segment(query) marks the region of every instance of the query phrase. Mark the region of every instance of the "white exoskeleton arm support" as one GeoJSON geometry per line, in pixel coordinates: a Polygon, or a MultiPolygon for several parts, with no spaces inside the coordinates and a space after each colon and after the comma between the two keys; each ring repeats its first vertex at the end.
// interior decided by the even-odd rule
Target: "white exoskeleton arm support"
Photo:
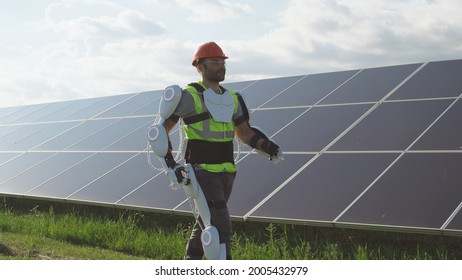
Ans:
{"type": "Polygon", "coordinates": [[[180,168],[184,168],[176,164],[173,159],[168,162],[169,150],[169,139],[168,134],[163,124],[174,112],[181,98],[182,90],[177,84],[166,88],[163,92],[159,108],[159,114],[161,118],[159,122],[150,126],[147,131],[147,136],[150,146],[154,152],[159,158],[166,174],[169,178],[171,182],[170,186],[175,189],[181,187],[182,182],[179,182],[181,177],[182,177],[180,168]]]}
{"type": "Polygon", "coordinates": [[[168,151],[169,146],[168,143],[168,137],[165,128],[162,124],[156,124],[148,127],[148,139],[151,147],[154,152],[159,158],[159,159],[162,164],[165,173],[168,177],[171,183],[170,187],[174,189],[179,189],[181,186],[181,182],[178,182],[178,177],[176,173],[176,169],[180,167],[179,165],[170,166],[167,162],[166,158],[168,151]]]}

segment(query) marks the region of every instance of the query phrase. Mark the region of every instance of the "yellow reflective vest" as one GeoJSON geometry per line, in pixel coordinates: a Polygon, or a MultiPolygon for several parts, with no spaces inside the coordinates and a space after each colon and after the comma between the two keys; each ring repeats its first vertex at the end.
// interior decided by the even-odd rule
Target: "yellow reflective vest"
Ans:
{"type": "MultiPolygon", "coordinates": [[[[210,117],[204,120],[189,124],[185,124],[184,129],[187,140],[201,140],[211,142],[233,142],[235,126],[233,121],[227,122],[227,123],[215,121],[212,117],[210,117]]],[[[189,85],[184,88],[192,97],[194,101],[195,113],[198,115],[204,113],[206,108],[203,99],[200,95],[203,94],[198,92],[194,86],[189,85]]],[[[223,163],[213,164],[201,163],[200,166],[204,169],[211,172],[235,172],[238,170],[233,162],[225,162],[223,163]]],[[[238,99],[235,91],[227,90],[234,98],[234,114],[238,113],[238,99]]],[[[201,81],[197,83],[206,90],[207,89],[201,81]]]]}

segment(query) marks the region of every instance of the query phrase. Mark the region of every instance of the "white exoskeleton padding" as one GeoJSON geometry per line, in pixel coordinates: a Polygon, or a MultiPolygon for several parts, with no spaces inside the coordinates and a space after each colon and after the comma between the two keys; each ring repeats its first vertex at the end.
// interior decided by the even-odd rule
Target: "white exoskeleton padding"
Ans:
{"type": "MultiPolygon", "coordinates": [[[[255,126],[251,126],[251,127],[254,131],[265,139],[272,141],[272,140],[264,130],[255,126]]],[[[283,154],[280,150],[278,154],[276,157],[270,158],[271,161],[276,164],[280,162],[285,159],[284,158],[283,154]]],[[[261,150],[257,149],[254,150],[259,154],[262,155],[269,157],[269,155],[265,152],[261,150]]]]}
{"type": "Polygon", "coordinates": [[[160,117],[164,120],[168,119],[173,113],[175,109],[176,109],[181,98],[182,90],[180,86],[176,85],[172,85],[170,86],[169,86],[164,89],[159,107],[159,111],[160,117]]]}
{"type": "Polygon", "coordinates": [[[178,189],[183,185],[179,183],[178,184],[178,180],[175,174],[175,170],[174,170],[168,166],[165,160],[165,156],[167,155],[168,149],[168,137],[167,132],[163,124],[160,123],[152,125],[148,128],[147,135],[150,146],[154,152],[159,158],[159,159],[162,164],[165,173],[168,177],[171,183],[170,186],[173,189],[178,189]]]}
{"type": "Polygon", "coordinates": [[[183,185],[178,183],[178,179],[175,174],[175,170],[168,166],[165,160],[165,156],[167,155],[169,147],[169,139],[168,134],[163,124],[174,112],[180,102],[182,91],[181,87],[177,85],[172,85],[165,88],[163,92],[159,107],[159,111],[160,119],[157,124],[154,124],[149,127],[147,132],[147,136],[150,146],[154,152],[159,158],[166,174],[169,178],[171,182],[170,187],[174,189],[177,189],[183,185]]]}
{"type": "Polygon", "coordinates": [[[208,226],[202,230],[201,236],[201,240],[205,256],[210,260],[226,260],[226,243],[219,243],[219,234],[217,229],[213,226],[208,226]]]}
{"type": "Polygon", "coordinates": [[[198,212],[204,226],[201,235],[201,240],[204,251],[205,256],[210,260],[215,259],[226,259],[226,246],[224,243],[220,244],[218,231],[215,226],[211,225],[211,214],[206,199],[198,182],[195,176],[194,170],[191,164],[185,164],[185,169],[187,173],[188,179],[189,184],[184,184],[183,188],[187,196],[193,200],[198,212]]]}
{"type": "Polygon", "coordinates": [[[167,132],[163,124],[158,123],[160,124],[156,124],[152,125],[148,128],[147,135],[150,145],[155,154],[159,157],[165,157],[168,151],[168,137],[167,132]]]}
{"type": "Polygon", "coordinates": [[[222,94],[218,94],[210,88],[209,88],[203,92],[204,100],[205,105],[209,111],[213,119],[218,122],[231,122],[234,111],[234,98],[231,93],[227,91],[222,94]]]}

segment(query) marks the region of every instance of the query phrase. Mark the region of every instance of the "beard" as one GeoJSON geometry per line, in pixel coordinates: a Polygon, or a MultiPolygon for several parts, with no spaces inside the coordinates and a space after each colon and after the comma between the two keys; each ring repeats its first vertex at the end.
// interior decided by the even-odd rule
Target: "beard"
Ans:
{"type": "Polygon", "coordinates": [[[219,71],[213,72],[209,71],[205,76],[209,81],[217,82],[221,82],[225,80],[226,71],[219,71]]]}
{"type": "Polygon", "coordinates": [[[225,80],[226,71],[219,71],[221,72],[217,72],[216,75],[216,80],[214,81],[218,82],[221,82],[225,80]]]}
{"type": "Polygon", "coordinates": [[[204,77],[208,80],[214,82],[221,82],[225,80],[226,73],[226,69],[225,68],[217,70],[213,70],[205,65],[204,66],[204,77]]]}

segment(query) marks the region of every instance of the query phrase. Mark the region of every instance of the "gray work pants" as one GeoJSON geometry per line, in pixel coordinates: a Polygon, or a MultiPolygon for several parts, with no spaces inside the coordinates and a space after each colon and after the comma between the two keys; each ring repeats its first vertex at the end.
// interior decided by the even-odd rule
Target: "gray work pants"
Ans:
{"type": "MultiPolygon", "coordinates": [[[[226,249],[227,259],[231,259],[231,239],[232,229],[229,211],[226,204],[230,196],[236,173],[221,172],[217,173],[210,172],[203,170],[196,170],[195,174],[210,208],[211,218],[211,224],[216,227],[219,233],[220,243],[226,243],[226,249]]],[[[185,259],[202,259],[204,254],[200,238],[202,230],[197,220],[196,222],[186,248],[186,254],[185,259]]]]}

